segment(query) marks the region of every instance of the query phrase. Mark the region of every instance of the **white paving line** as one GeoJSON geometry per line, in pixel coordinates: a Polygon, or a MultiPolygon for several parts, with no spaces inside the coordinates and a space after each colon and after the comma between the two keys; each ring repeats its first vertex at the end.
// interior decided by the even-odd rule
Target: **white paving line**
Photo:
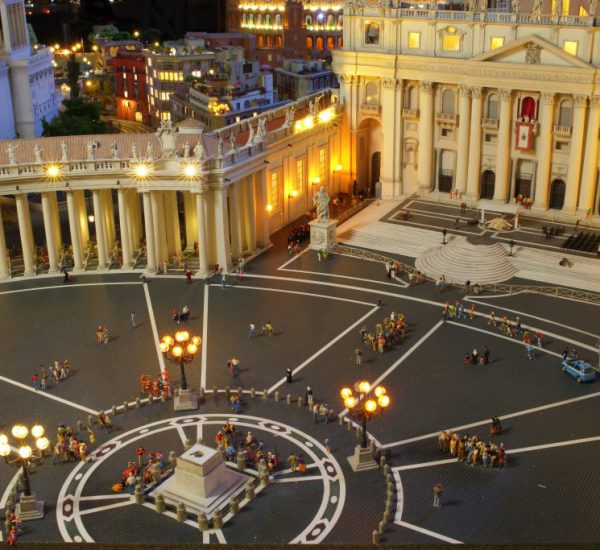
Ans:
{"type": "Polygon", "coordinates": [[[114,493],[112,494],[96,495],[86,496],[82,496],[78,497],[78,501],[84,501],[103,500],[126,499],[128,499],[132,496],[128,494],[118,494],[114,493]]]}
{"type": "Polygon", "coordinates": [[[50,399],[72,407],[93,415],[97,415],[98,411],[73,402],[57,396],[47,391],[35,390],[30,386],[10,379],[4,376],[0,376],[0,380],[36,394],[36,395],[50,399]]]}
{"type": "Polygon", "coordinates": [[[204,290],[203,313],[203,328],[202,345],[201,368],[201,377],[200,388],[206,388],[207,376],[207,345],[208,323],[209,285],[205,285],[204,290]]]}
{"type": "MultiPolygon", "coordinates": [[[[351,280],[361,281],[381,285],[389,286],[397,288],[399,286],[406,288],[409,285],[396,277],[394,277],[398,282],[398,284],[378,281],[377,280],[357,277],[335,274],[317,272],[305,270],[293,269],[282,269],[281,271],[314,275],[326,276],[334,278],[341,278],[351,280]]],[[[339,256],[346,257],[344,255],[339,256]]]]}
{"type": "Polygon", "coordinates": [[[284,270],[287,266],[304,254],[310,250],[308,246],[298,254],[293,254],[291,258],[277,268],[278,272],[280,270],[284,270]]]}
{"type": "MultiPolygon", "coordinates": [[[[438,322],[395,362],[374,381],[371,383],[371,387],[374,387],[380,383],[403,362],[417,349],[439,328],[444,324],[444,320],[438,322]]],[[[348,413],[348,409],[346,407],[338,416],[344,416],[348,413]]]]}
{"type": "Polygon", "coordinates": [[[426,535],[451,544],[463,544],[463,542],[429,530],[404,521],[400,521],[398,522],[394,522],[398,525],[406,528],[426,535]]]}
{"type": "Polygon", "coordinates": [[[226,544],[226,540],[222,529],[217,529],[219,530],[214,531],[215,536],[216,534],[217,539],[220,544],[226,544]]]}
{"type": "Polygon", "coordinates": [[[159,366],[162,374],[166,369],[163,355],[160,350],[159,343],[160,345],[160,339],[156,323],[152,304],[147,283],[143,284],[144,293],[148,309],[149,317],[154,338],[154,343],[158,358],[159,366]]]}
{"type": "Polygon", "coordinates": [[[134,500],[129,499],[126,501],[116,503],[84,510],[79,510],[79,516],[100,512],[111,509],[127,506],[133,504],[134,500]]]}
{"type": "MultiPolygon", "coordinates": [[[[596,392],[590,394],[539,406],[524,410],[502,415],[498,417],[502,420],[510,419],[566,405],[600,396],[600,392],[596,392]]],[[[386,448],[390,448],[439,436],[439,433],[443,430],[439,430],[435,432],[398,441],[385,444],[381,447],[386,448]]],[[[450,428],[443,428],[451,431],[456,432],[475,427],[486,425],[490,423],[489,419],[450,428]]]]}
{"type": "MultiPolygon", "coordinates": [[[[351,331],[355,329],[362,322],[378,310],[380,306],[375,306],[351,325],[345,330],[312,355],[293,370],[293,375],[295,375],[316,358],[323,353],[351,331]]],[[[275,391],[280,386],[286,382],[286,378],[285,377],[269,388],[268,393],[275,391]]]]}
{"type": "Polygon", "coordinates": [[[87,283],[66,283],[63,285],[58,285],[20,289],[5,291],[0,292],[0,295],[21,293],[52,289],[62,289],[78,287],[101,286],[137,285],[139,285],[143,283],[132,281],[123,281],[121,282],[109,282],[87,283]]]}
{"type": "Polygon", "coordinates": [[[506,311],[525,317],[527,317],[550,324],[565,328],[574,332],[578,332],[594,338],[598,338],[598,335],[561,323],[521,311],[501,306],[496,306],[493,304],[489,304],[481,300],[465,297],[464,300],[488,307],[491,309],[501,309],[502,311],[506,311]]]}
{"type": "MultiPolygon", "coordinates": [[[[482,295],[481,300],[486,300],[498,298],[513,297],[523,294],[534,296],[539,296],[545,298],[559,299],[583,303],[588,305],[600,307],[600,303],[592,302],[572,297],[557,295],[543,294],[534,290],[527,290],[525,289],[517,292],[491,295],[482,295]]],[[[582,293],[586,292],[593,293],[592,291],[580,290],[575,290],[582,293]]],[[[465,300],[474,301],[470,299],[470,296],[465,296],[465,300]]],[[[525,312],[524,315],[528,315],[525,312]]]]}
{"type": "Polygon", "coordinates": [[[186,441],[189,439],[186,434],[183,428],[183,426],[178,424],[177,426],[176,424],[176,430],[183,444],[185,445],[186,441]]]}
{"type": "MultiPolygon", "coordinates": [[[[375,304],[358,300],[351,299],[327,295],[311,293],[300,291],[296,291],[283,289],[260,287],[256,287],[241,285],[237,285],[230,287],[234,289],[244,289],[262,291],[279,292],[281,293],[294,294],[314,297],[347,302],[372,307],[377,306],[375,304]]],[[[221,285],[213,284],[209,286],[219,286],[221,285]]]]}
{"type": "Polygon", "coordinates": [[[394,467],[391,469],[395,472],[426,468],[429,467],[444,465],[459,462],[458,458],[451,458],[449,459],[443,459],[435,461],[430,461],[416,464],[412,464],[401,466],[394,467]]]}
{"type": "Polygon", "coordinates": [[[271,483],[294,483],[299,482],[319,480],[323,480],[323,476],[307,476],[305,477],[285,478],[271,479],[271,483]]]}
{"type": "Polygon", "coordinates": [[[540,445],[508,450],[506,454],[517,454],[547,449],[560,447],[573,445],[578,444],[588,443],[600,441],[600,436],[592,436],[594,437],[583,438],[540,445]]]}

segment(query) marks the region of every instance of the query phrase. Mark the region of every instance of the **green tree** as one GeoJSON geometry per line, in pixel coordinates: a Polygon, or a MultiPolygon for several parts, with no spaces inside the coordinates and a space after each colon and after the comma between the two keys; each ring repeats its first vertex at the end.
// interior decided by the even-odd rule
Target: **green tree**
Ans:
{"type": "Polygon", "coordinates": [[[100,119],[100,107],[97,103],[86,101],[80,98],[76,98],[62,101],[65,108],[53,121],[49,123],[43,119],[43,136],[47,137],[54,136],[77,135],[100,134],[107,133],[108,127],[106,123],[100,119]]]}
{"type": "Polygon", "coordinates": [[[78,98],[80,93],[80,89],[79,80],[81,70],[80,69],[80,65],[76,58],[75,54],[71,53],[69,57],[69,61],[67,63],[67,82],[70,87],[71,91],[71,98],[78,98]]]}

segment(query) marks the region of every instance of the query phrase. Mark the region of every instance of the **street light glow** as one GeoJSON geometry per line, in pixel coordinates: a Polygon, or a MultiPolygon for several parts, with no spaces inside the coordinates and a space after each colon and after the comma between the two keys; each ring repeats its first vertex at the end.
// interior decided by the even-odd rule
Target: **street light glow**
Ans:
{"type": "Polygon", "coordinates": [[[135,165],[134,171],[134,175],[138,178],[142,179],[147,177],[149,173],[149,169],[147,165],[143,163],[142,163],[135,165]]]}
{"type": "Polygon", "coordinates": [[[345,400],[346,399],[352,395],[352,390],[348,387],[344,387],[340,392],[341,397],[345,400]]]}
{"type": "Polygon", "coordinates": [[[41,438],[44,434],[44,429],[42,425],[36,424],[31,429],[31,434],[36,438],[41,438]]]}
{"type": "Polygon", "coordinates": [[[14,437],[18,439],[23,439],[27,436],[29,432],[26,426],[19,424],[18,424],[14,426],[13,427],[11,432],[14,437]]]}
{"type": "Polygon", "coordinates": [[[171,352],[173,356],[178,358],[182,356],[183,354],[183,349],[181,346],[177,345],[172,348],[171,352]]]}
{"type": "Polygon", "coordinates": [[[345,406],[349,409],[351,409],[356,406],[356,404],[357,402],[355,397],[351,396],[348,396],[344,401],[345,406]]]}
{"type": "Polygon", "coordinates": [[[370,399],[365,402],[365,410],[370,413],[374,412],[377,408],[377,402],[374,400],[370,399]]]}
{"type": "Polygon", "coordinates": [[[198,169],[197,165],[192,163],[189,163],[184,166],[183,171],[185,177],[190,178],[195,178],[198,173],[198,169]]]}
{"type": "Polygon", "coordinates": [[[389,406],[390,400],[389,396],[385,395],[381,395],[378,399],[378,403],[380,407],[385,408],[388,406],[389,406]]]}
{"type": "Polygon", "coordinates": [[[54,178],[58,177],[60,174],[60,167],[55,164],[51,164],[47,166],[46,171],[47,176],[54,178]]]}
{"type": "Polygon", "coordinates": [[[18,452],[21,458],[26,459],[30,458],[32,454],[32,450],[30,446],[26,445],[19,448],[18,452]]]}
{"type": "Polygon", "coordinates": [[[0,456],[2,457],[6,457],[10,454],[11,450],[11,449],[10,445],[6,444],[2,444],[1,446],[0,444],[0,456]]]}
{"type": "Polygon", "coordinates": [[[41,437],[36,440],[36,446],[40,451],[46,450],[49,446],[50,442],[49,441],[46,437],[41,437]]]}

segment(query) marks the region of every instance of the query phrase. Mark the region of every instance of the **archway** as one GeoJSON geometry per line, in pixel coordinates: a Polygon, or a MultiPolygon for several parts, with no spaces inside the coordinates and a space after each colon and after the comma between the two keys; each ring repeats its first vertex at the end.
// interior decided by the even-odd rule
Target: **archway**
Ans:
{"type": "Polygon", "coordinates": [[[369,117],[361,121],[356,133],[356,151],[355,160],[357,185],[357,189],[372,195],[375,191],[375,185],[380,179],[382,164],[381,152],[383,148],[383,139],[381,123],[377,120],[369,117]]]}
{"type": "Polygon", "coordinates": [[[566,185],[564,181],[560,179],[552,180],[550,191],[550,199],[549,208],[554,209],[562,209],[564,202],[566,187],[566,185]]]}
{"type": "Polygon", "coordinates": [[[371,175],[370,179],[371,183],[371,197],[374,192],[374,184],[380,180],[381,158],[381,154],[378,150],[371,155],[371,175]]]}
{"type": "Polygon", "coordinates": [[[481,188],[480,199],[493,199],[495,190],[495,173],[490,170],[485,170],[482,175],[481,182],[481,188]]]}

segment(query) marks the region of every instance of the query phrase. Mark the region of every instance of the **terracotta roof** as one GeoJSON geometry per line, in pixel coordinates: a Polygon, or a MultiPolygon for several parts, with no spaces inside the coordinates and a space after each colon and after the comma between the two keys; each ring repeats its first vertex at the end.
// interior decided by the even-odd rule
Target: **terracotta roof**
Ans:
{"type": "Polygon", "coordinates": [[[181,122],[176,125],[180,128],[201,128],[203,127],[202,123],[195,119],[189,118],[181,122]]]}

